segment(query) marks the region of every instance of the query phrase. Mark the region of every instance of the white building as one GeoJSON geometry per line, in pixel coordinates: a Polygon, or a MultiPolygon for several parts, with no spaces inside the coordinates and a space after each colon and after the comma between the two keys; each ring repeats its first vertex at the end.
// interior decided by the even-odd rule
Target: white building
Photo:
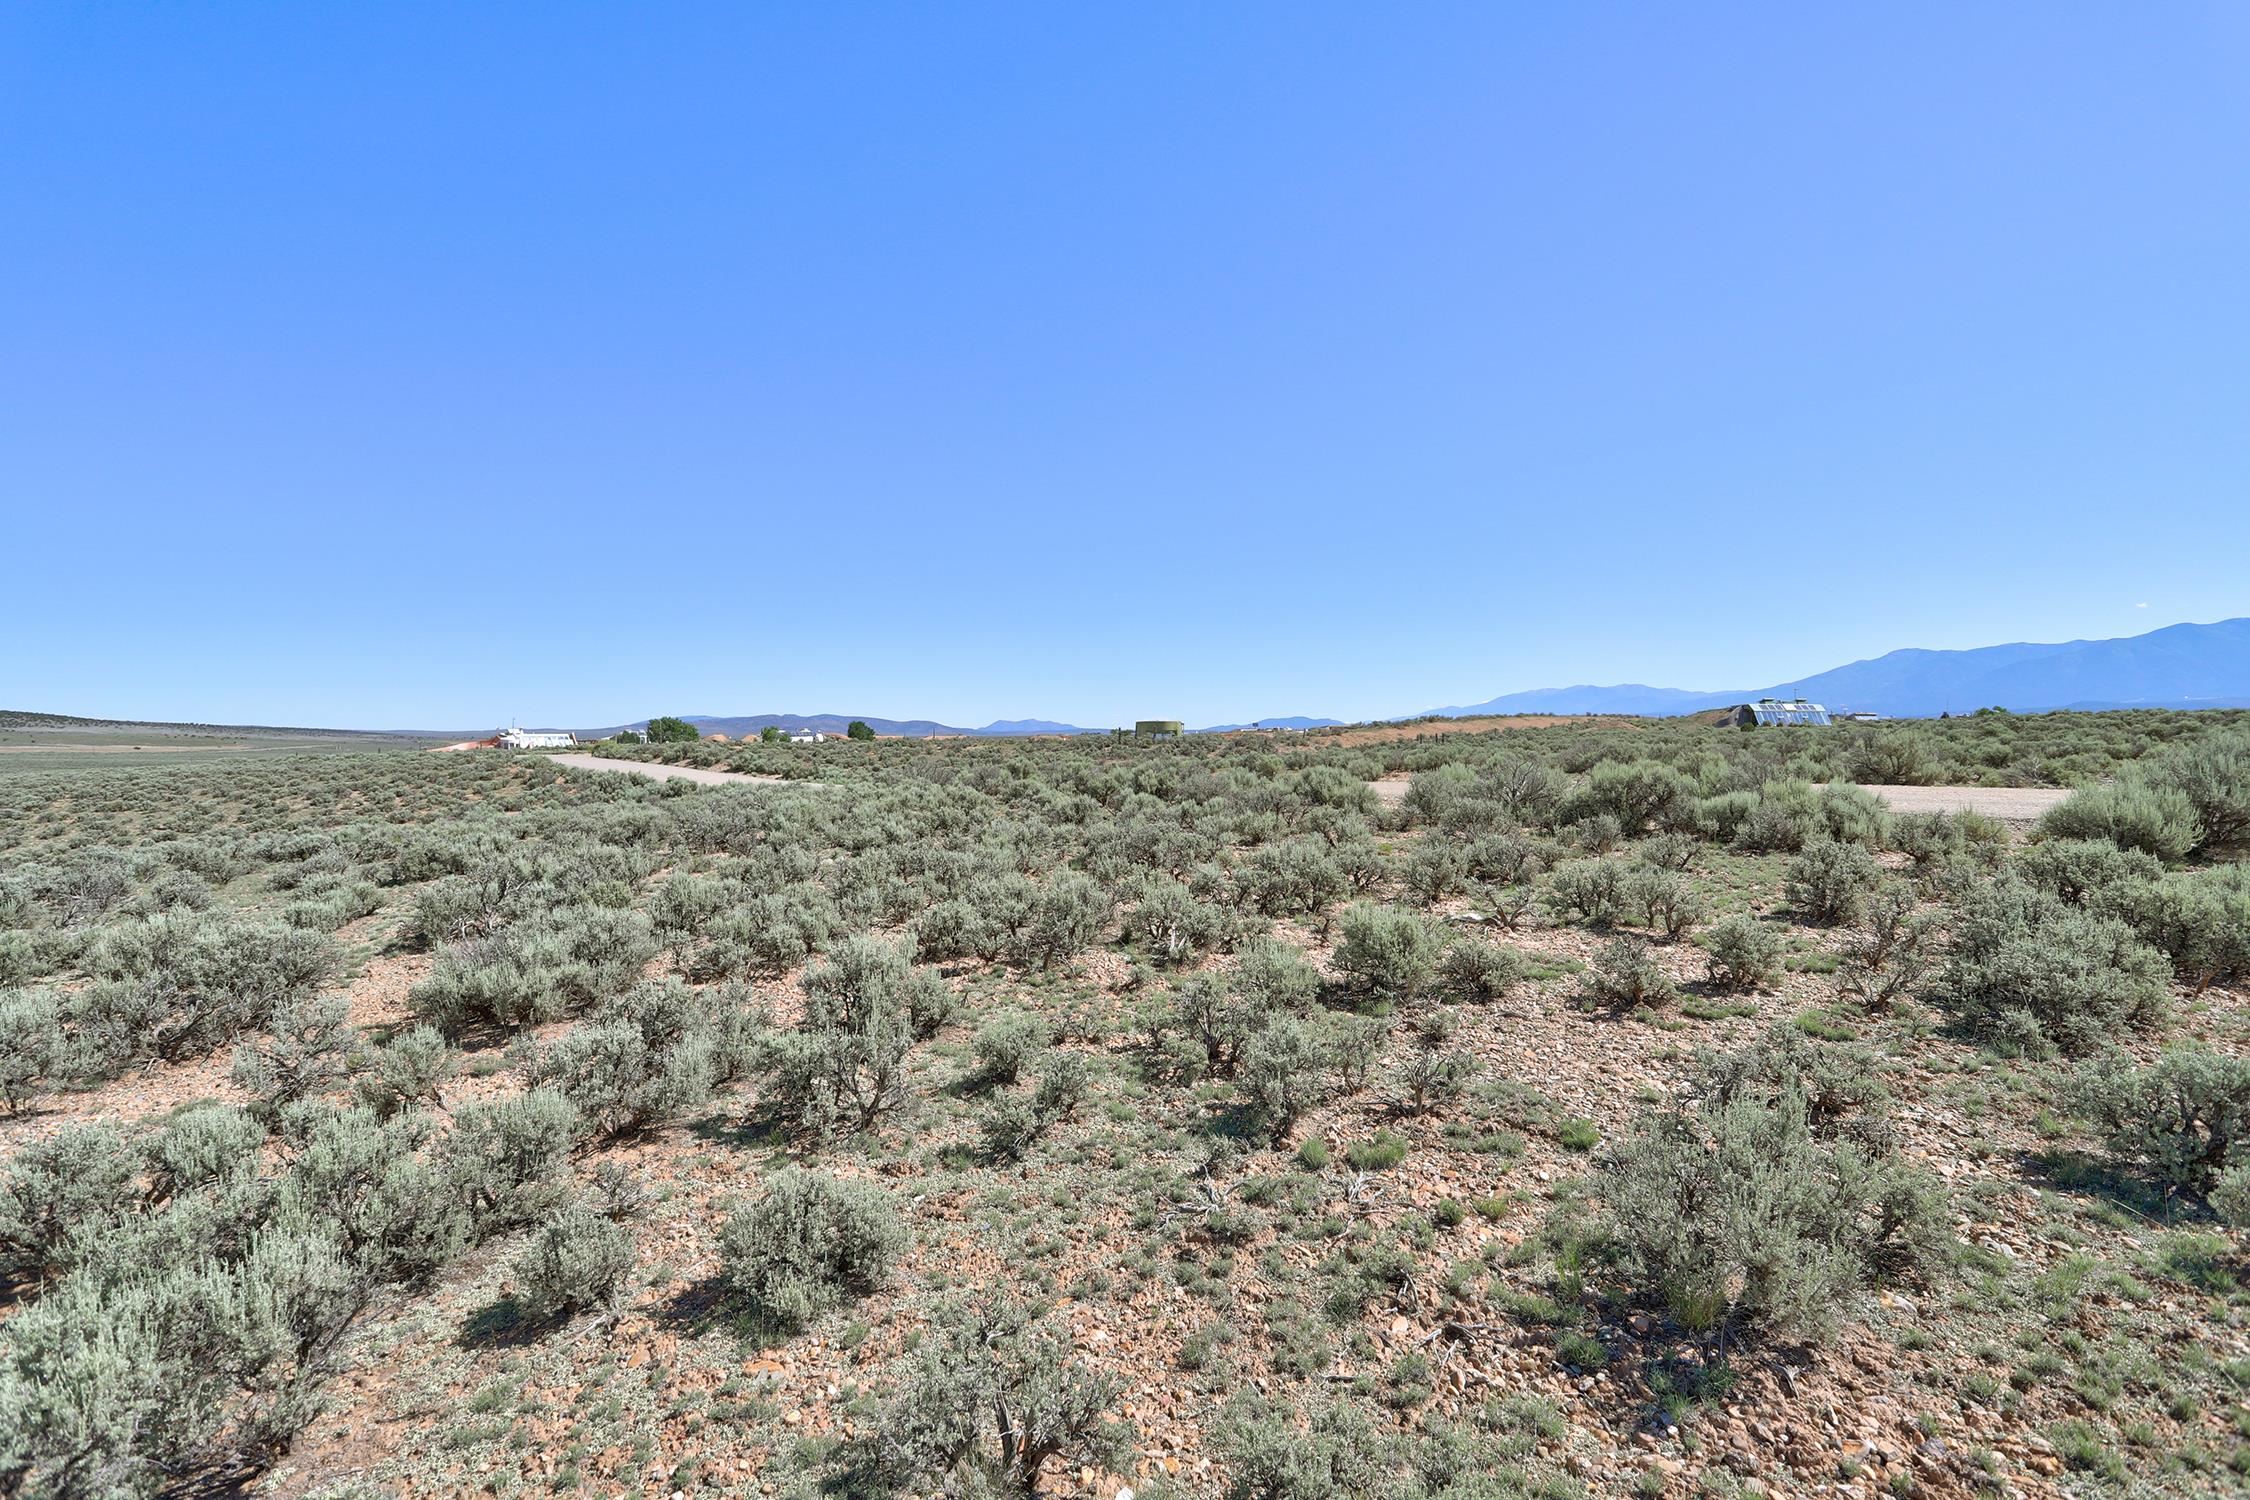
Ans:
{"type": "Polygon", "coordinates": [[[824,733],[801,730],[789,732],[789,742],[795,744],[812,744],[823,743],[827,737],[824,733]]]}
{"type": "Polygon", "coordinates": [[[557,731],[529,731],[512,726],[498,737],[498,743],[503,748],[518,750],[571,748],[578,744],[573,733],[557,731]]]}

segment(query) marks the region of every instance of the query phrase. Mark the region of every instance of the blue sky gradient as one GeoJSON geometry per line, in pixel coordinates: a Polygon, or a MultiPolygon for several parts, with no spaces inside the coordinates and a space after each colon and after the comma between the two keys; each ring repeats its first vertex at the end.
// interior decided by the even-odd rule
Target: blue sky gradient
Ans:
{"type": "Polygon", "coordinates": [[[7,594],[0,706],[134,717],[406,727],[608,723],[660,712],[850,711],[953,721],[1390,715],[1539,685],[1634,680],[1698,688],[1774,683],[1893,648],[2110,635],[2250,611],[2250,10],[2226,6],[1391,6],[1287,4],[1203,6],[13,6],[0,11],[0,530],[7,594]]]}

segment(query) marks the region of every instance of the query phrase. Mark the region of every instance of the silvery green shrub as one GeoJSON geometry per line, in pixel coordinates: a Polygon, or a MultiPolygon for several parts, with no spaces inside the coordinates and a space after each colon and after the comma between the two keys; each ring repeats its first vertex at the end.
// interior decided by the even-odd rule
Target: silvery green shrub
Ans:
{"type": "Polygon", "coordinates": [[[858,1448],[848,1488],[872,1490],[913,1487],[965,1494],[1032,1494],[1042,1469],[1054,1462],[1109,1465],[1122,1459],[1126,1432],[1102,1415],[1116,1397],[1119,1383],[1079,1360],[1068,1329],[1057,1320],[1037,1318],[1014,1300],[989,1299],[976,1304],[948,1303],[937,1310],[930,1333],[905,1361],[896,1391],[879,1414],[872,1439],[858,1448]]]}
{"type": "Polygon", "coordinates": [[[1238,1080],[1245,1104],[1277,1144],[1284,1142],[1300,1118],[1319,1103],[1325,1092],[1324,1072],[1329,1062],[1328,1050],[1311,1023],[1289,1014],[1277,1015],[1250,1036],[1243,1046],[1238,1080]]]}
{"type": "Polygon", "coordinates": [[[197,1257],[113,1277],[73,1276],[10,1320],[0,1336],[0,1471],[12,1490],[38,1495],[140,1496],[158,1494],[185,1472],[265,1463],[318,1409],[318,1388],[335,1369],[340,1342],[366,1303],[369,1285],[330,1241],[316,1234],[260,1233],[239,1258],[197,1257]]]}
{"type": "Polygon", "coordinates": [[[104,1038],[103,1052],[121,1062],[148,1056],[173,1061],[212,1053],[245,1031],[265,1028],[281,1005],[309,998],[334,970],[339,950],[327,936],[283,926],[203,916],[166,915],[106,931],[86,961],[99,982],[72,999],[72,1018],[80,1028],[104,1038]]]}
{"type": "Polygon", "coordinates": [[[1851,920],[1857,916],[1862,902],[1882,879],[1882,869],[1864,844],[1823,838],[1807,842],[1786,869],[1785,890],[1792,907],[1805,918],[1824,924],[1851,920]]]}
{"type": "Polygon", "coordinates": [[[2189,1044],[2166,1049],[2154,1063],[2142,1069],[2122,1052],[2107,1052],[2079,1070],[2071,1090],[2077,1109],[2095,1125],[2112,1154],[2136,1166],[2169,1191],[2206,1198],[2230,1166],[2250,1162],[2243,1149],[2250,1141],[2250,1062],[2189,1044]]]}
{"type": "Polygon", "coordinates": [[[584,1203],[574,1203],[548,1217],[517,1256],[511,1267],[521,1300],[536,1316],[557,1316],[582,1311],[614,1311],[636,1261],[630,1231],[584,1203]]]}
{"type": "Polygon", "coordinates": [[[1749,1326],[1805,1339],[1825,1335],[1845,1319],[1858,1293],[1883,1282],[1926,1279],[1939,1273],[1948,1255],[1950,1215],[1938,1184],[1888,1153],[1848,1138],[1824,1140],[1815,1132],[1803,1092],[1786,1085],[1772,1092],[1739,1090],[1652,1114],[1602,1163],[1594,1182],[1604,1206],[1604,1227],[1625,1279],[1687,1329],[1712,1339],[1749,1326]]]}
{"type": "Polygon", "coordinates": [[[2164,1011],[2172,976],[2170,964],[2123,921],[2070,905],[2015,878],[1972,884],[1963,891],[1952,920],[1953,944],[1932,991],[1972,1033],[2005,1050],[2039,1054],[2059,1049],[2069,1055],[2087,1055],[2122,1028],[2150,1026],[2164,1011]]]}
{"type": "Polygon", "coordinates": [[[1666,1004],[1677,998],[1677,990],[1656,959],[1648,943],[1636,937],[1618,936],[1605,942],[1588,965],[1584,988],[1589,999],[1604,1005],[1628,1007],[1666,1004]]]}
{"type": "Polygon", "coordinates": [[[249,1096],[251,1112],[269,1124],[277,1123],[284,1110],[301,1100],[324,1094],[340,1082],[347,1072],[347,1054],[356,1034],[347,1021],[348,1006],[344,996],[331,994],[289,1000],[276,1007],[267,1024],[270,1035],[238,1046],[232,1061],[229,1079],[249,1096]]]}
{"type": "Polygon", "coordinates": [[[1443,977],[1449,986],[1462,996],[1477,1001],[1490,1001],[1503,997],[1526,977],[1529,964],[1518,950],[1474,936],[1463,936],[1455,939],[1448,948],[1440,966],[1443,977]]]}
{"type": "Polygon", "coordinates": [[[560,1196],[557,1184],[567,1171],[570,1153],[586,1130],[578,1111],[556,1090],[534,1088],[521,1094],[457,1108],[436,1152],[458,1199],[465,1205],[481,1232],[538,1219],[554,1206],[560,1196]]]}
{"type": "Polygon", "coordinates": [[[0,1105],[12,1113],[37,1092],[41,1084],[51,1078],[64,1055],[61,1033],[61,1008],[52,993],[36,991],[0,993],[0,1105]]]}
{"type": "Polygon", "coordinates": [[[1720,919],[1701,934],[1699,940],[1708,955],[1710,981],[1715,987],[1735,991],[1757,990],[1771,984],[1781,971],[1786,945],[1782,935],[1772,927],[1748,915],[1736,914],[1720,919]]]}
{"type": "Polygon", "coordinates": [[[980,1027],[970,1043],[981,1078],[986,1082],[1003,1085],[1014,1083],[1025,1065],[1051,1041],[1047,1026],[1037,1017],[1021,1010],[1008,1010],[995,1015],[980,1027]]]}
{"type": "Polygon", "coordinates": [[[934,970],[914,966],[912,943],[893,943],[860,934],[844,941],[826,960],[808,967],[803,980],[807,1010],[799,1027],[770,1037],[766,1049],[768,1069],[783,1108],[805,1128],[824,1135],[864,1129],[905,1101],[904,1063],[916,1037],[916,1013],[950,1003],[950,993],[934,970]]]}
{"type": "Polygon", "coordinates": [[[0,1167],[0,1270],[24,1278],[50,1274],[61,1267],[65,1249],[73,1237],[116,1221],[134,1208],[141,1197],[142,1154],[116,1128],[99,1124],[77,1124],[21,1145],[0,1167]]]}
{"type": "Polygon", "coordinates": [[[1623,919],[1628,909],[1630,868],[1620,860],[1597,858],[1570,861],[1557,866],[1549,877],[1549,903],[1558,917],[1593,927],[1607,927],[1623,919]]]}
{"type": "Polygon", "coordinates": [[[384,1120],[404,1110],[436,1104],[459,1068],[459,1052],[434,1026],[418,1025],[398,1033],[367,1056],[365,1068],[354,1080],[358,1098],[384,1120]]]}
{"type": "Polygon", "coordinates": [[[907,1239],[889,1195],[871,1185],[798,1169],[787,1169],[768,1178],[761,1198],[731,1215],[721,1233],[721,1250],[729,1285],[761,1315],[781,1326],[795,1328],[879,1284],[907,1239]]]}
{"type": "Polygon", "coordinates": [[[1443,941],[1433,926],[1417,913],[1366,903],[1357,903],[1345,909],[1340,920],[1340,940],[1334,952],[1335,967],[1361,988],[1390,999],[1407,999],[1419,993],[1434,976],[1443,941]]]}
{"type": "Polygon", "coordinates": [[[1229,978],[1230,988],[1258,1013],[1270,1015],[1279,1012],[1308,1015],[1321,986],[1320,974],[1300,950],[1270,936],[1242,943],[1229,978]]]}
{"type": "Polygon", "coordinates": [[[2057,838],[2104,838],[2122,848],[2144,852],[2169,863],[2179,861],[2198,846],[2204,835],[2194,801],[2180,789],[2133,780],[2104,784],[2080,790],[2044,815],[2039,826],[2041,832],[2057,838]]]}
{"type": "Polygon", "coordinates": [[[633,982],[657,950],[647,918],[641,914],[587,906],[565,912],[542,913],[503,928],[490,936],[461,941],[443,950],[428,976],[411,990],[410,1001],[423,1018],[447,1031],[482,1024],[513,1028],[560,1019],[619,992],[633,982]]]}

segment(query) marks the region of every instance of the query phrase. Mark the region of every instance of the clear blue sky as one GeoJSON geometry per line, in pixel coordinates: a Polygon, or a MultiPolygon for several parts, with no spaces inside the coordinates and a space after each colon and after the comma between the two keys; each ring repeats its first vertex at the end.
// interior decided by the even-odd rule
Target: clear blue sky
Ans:
{"type": "Polygon", "coordinates": [[[846,711],[947,720],[1377,716],[1572,681],[1760,686],[1894,648],[2113,635],[2250,612],[2250,18],[2232,5],[1314,5],[8,5],[0,14],[0,706],[126,716],[416,727],[606,723],[658,712],[846,711]]]}

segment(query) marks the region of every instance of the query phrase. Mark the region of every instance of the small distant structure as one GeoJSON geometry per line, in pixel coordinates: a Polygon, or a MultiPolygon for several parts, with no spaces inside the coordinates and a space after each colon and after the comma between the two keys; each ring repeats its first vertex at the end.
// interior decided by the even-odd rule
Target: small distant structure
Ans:
{"type": "Polygon", "coordinates": [[[1885,716],[1877,712],[1866,710],[1838,711],[1833,717],[1841,721],[1855,723],[1876,723],[1884,721],[1885,716]]]}
{"type": "Polygon", "coordinates": [[[574,748],[578,743],[574,734],[566,731],[534,731],[512,726],[497,736],[497,747],[513,750],[558,749],[574,748]]]}
{"type": "Polygon", "coordinates": [[[816,744],[823,743],[828,737],[824,733],[808,730],[789,731],[788,739],[791,744],[816,744]]]}
{"type": "Polygon", "coordinates": [[[731,743],[731,737],[723,733],[713,733],[703,736],[704,742],[722,744],[731,743]]]}
{"type": "Polygon", "coordinates": [[[1783,700],[1767,698],[1736,706],[1728,711],[1722,722],[1742,727],[1789,726],[1828,726],[1832,722],[1830,714],[1822,705],[1802,699],[1783,700]]]}
{"type": "Polygon", "coordinates": [[[1137,720],[1133,731],[1136,739],[1179,738],[1184,732],[1183,721],[1161,720],[1137,720]]]}

